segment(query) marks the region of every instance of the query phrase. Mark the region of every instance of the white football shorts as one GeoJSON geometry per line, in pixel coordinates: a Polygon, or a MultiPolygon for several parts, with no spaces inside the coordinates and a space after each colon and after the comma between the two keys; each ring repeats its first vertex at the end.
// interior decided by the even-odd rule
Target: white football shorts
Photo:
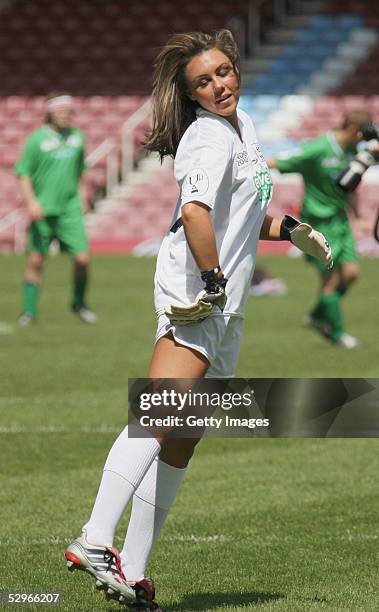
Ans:
{"type": "Polygon", "coordinates": [[[242,335],[243,318],[236,316],[211,316],[198,323],[187,325],[173,325],[164,313],[158,316],[158,321],[156,337],[156,342],[170,331],[173,335],[178,344],[190,347],[204,355],[211,362],[205,378],[233,378],[237,363],[242,335]]]}

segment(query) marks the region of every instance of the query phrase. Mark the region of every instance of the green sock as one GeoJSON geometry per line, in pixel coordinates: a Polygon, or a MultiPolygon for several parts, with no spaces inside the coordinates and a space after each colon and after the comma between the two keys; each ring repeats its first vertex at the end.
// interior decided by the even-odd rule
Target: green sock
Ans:
{"type": "Polygon", "coordinates": [[[85,303],[84,299],[87,283],[87,272],[80,269],[80,273],[76,272],[74,276],[74,287],[72,301],[72,306],[80,306],[85,303]]]}
{"type": "Polygon", "coordinates": [[[321,293],[319,300],[316,305],[310,313],[310,316],[314,319],[319,320],[323,320],[325,319],[324,304],[322,299],[322,295],[321,293]]]}
{"type": "Polygon", "coordinates": [[[324,313],[323,319],[330,325],[330,333],[329,335],[332,340],[337,341],[344,332],[344,325],[341,307],[341,298],[338,292],[331,294],[321,294],[319,303],[322,304],[323,313],[324,313]]]}
{"type": "Polygon", "coordinates": [[[39,290],[40,289],[39,285],[26,281],[24,281],[23,286],[23,303],[22,312],[29,314],[36,317],[37,311],[37,305],[39,290]]]}

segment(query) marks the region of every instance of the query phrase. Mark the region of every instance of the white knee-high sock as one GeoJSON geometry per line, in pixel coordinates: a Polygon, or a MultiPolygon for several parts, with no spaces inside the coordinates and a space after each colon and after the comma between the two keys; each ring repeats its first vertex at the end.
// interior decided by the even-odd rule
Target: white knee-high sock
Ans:
{"type": "Polygon", "coordinates": [[[133,497],[132,511],[124,545],[121,554],[123,571],[128,580],[136,581],[142,579],[154,545],[156,541],[185,474],[186,468],[182,469],[169,465],[157,459],[151,465],[133,497]]]}
{"type": "Polygon", "coordinates": [[[86,532],[88,543],[113,546],[114,532],[132,496],[160,450],[160,445],[155,438],[141,438],[129,437],[130,428],[126,426],[114,443],[108,455],[100,485],[90,519],[83,528],[86,532]]]}

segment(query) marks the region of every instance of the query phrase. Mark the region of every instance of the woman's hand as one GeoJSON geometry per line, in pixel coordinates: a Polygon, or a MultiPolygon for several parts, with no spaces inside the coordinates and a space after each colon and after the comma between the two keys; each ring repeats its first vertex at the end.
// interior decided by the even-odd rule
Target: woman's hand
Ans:
{"type": "Polygon", "coordinates": [[[27,213],[29,218],[31,222],[42,220],[44,216],[42,208],[38,201],[39,200],[33,199],[27,203],[27,213]]]}

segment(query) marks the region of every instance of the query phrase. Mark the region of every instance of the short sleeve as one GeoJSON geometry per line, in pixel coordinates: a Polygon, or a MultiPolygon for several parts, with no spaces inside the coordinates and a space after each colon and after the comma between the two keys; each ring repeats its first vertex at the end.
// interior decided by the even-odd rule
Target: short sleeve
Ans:
{"type": "Polygon", "coordinates": [[[316,159],[318,153],[312,143],[306,143],[306,144],[288,153],[284,153],[277,158],[276,163],[277,170],[282,173],[298,173],[302,174],[306,170],[309,163],[316,159]]]}
{"type": "Polygon", "coordinates": [[[231,160],[231,145],[224,131],[225,127],[216,120],[208,119],[193,124],[181,143],[175,161],[175,175],[180,188],[180,206],[192,201],[198,201],[206,205],[213,209],[218,193],[223,187],[222,183],[231,160]]]}
{"type": "Polygon", "coordinates": [[[23,176],[31,178],[33,177],[36,167],[37,167],[39,150],[37,142],[33,135],[26,140],[25,144],[21,153],[20,159],[14,167],[14,170],[17,176],[23,176]]]}

